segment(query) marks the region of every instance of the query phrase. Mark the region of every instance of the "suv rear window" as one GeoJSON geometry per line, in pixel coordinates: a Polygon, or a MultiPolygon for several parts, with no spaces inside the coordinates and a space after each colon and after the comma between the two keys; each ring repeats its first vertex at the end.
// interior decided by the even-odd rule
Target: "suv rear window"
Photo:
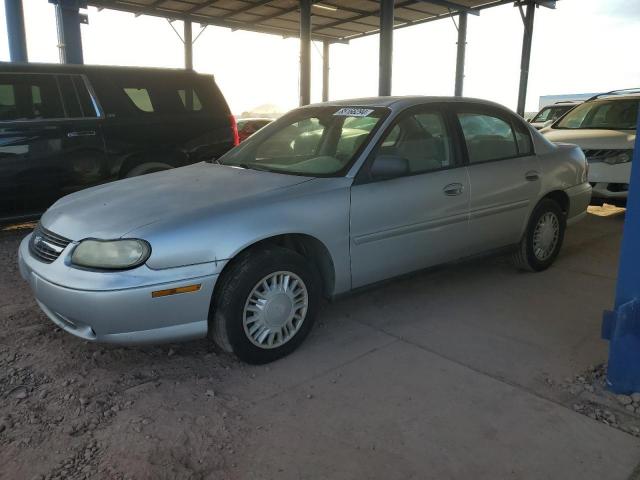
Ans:
{"type": "Polygon", "coordinates": [[[65,114],[55,76],[42,74],[0,74],[0,121],[31,120],[64,118],[65,114]]]}

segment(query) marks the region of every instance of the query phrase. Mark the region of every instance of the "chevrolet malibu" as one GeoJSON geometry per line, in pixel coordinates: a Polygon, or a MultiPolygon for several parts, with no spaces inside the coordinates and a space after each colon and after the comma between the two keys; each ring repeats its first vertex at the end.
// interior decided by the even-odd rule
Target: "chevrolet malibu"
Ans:
{"type": "Polygon", "coordinates": [[[54,323],[71,334],[90,341],[131,344],[185,340],[208,336],[225,350],[250,363],[267,363],[293,351],[310,332],[322,298],[329,298],[397,275],[508,247],[518,268],[540,272],[553,264],[562,244],[566,226],[585,216],[591,193],[584,154],[577,146],[550,143],[518,116],[501,106],[481,100],[425,97],[387,97],[326,103],[296,109],[266,127],[217,160],[112,183],[68,195],[49,208],[32,234],[20,244],[19,261],[22,276],[29,282],[39,306],[54,323]]]}

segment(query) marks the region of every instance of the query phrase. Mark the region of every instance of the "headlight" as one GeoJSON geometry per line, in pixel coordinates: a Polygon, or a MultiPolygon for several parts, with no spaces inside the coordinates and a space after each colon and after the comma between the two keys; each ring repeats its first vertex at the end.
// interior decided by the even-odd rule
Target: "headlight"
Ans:
{"type": "Polygon", "coordinates": [[[151,252],[151,247],[145,240],[127,239],[108,241],[89,239],[80,242],[73,252],[71,260],[73,264],[85,267],[105,269],[128,269],[141,265],[148,259],[151,252]]]}
{"type": "Polygon", "coordinates": [[[611,165],[625,163],[630,162],[632,158],[633,154],[633,150],[620,150],[605,158],[604,162],[611,165]]]}

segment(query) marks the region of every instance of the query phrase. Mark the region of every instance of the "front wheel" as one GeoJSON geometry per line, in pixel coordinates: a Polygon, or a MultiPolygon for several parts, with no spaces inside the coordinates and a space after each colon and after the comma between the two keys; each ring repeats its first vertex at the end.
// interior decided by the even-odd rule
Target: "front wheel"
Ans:
{"type": "Polygon", "coordinates": [[[271,247],[265,249],[245,252],[232,264],[221,280],[220,289],[213,299],[210,320],[211,335],[218,346],[248,363],[259,364],[270,362],[289,354],[299,346],[311,330],[319,304],[319,279],[315,270],[300,254],[280,247],[271,247]]]}
{"type": "Polygon", "coordinates": [[[542,199],[533,211],[527,229],[513,257],[514,264],[521,269],[531,271],[541,271],[546,269],[555,261],[563,242],[566,225],[566,217],[559,205],[551,199],[542,199]]]}

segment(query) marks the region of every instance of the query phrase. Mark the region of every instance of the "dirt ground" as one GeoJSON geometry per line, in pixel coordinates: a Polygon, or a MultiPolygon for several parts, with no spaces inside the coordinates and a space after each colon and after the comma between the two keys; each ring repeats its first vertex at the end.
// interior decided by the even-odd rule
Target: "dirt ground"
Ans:
{"type": "Polygon", "coordinates": [[[0,477],[4,479],[57,478],[63,479],[106,478],[115,479],[234,478],[235,453],[242,434],[242,407],[236,398],[216,393],[216,387],[231,373],[243,376],[243,366],[226,356],[219,357],[207,341],[170,346],[143,348],[114,348],[80,341],[57,328],[39,311],[28,289],[19,276],[16,260],[19,241],[28,231],[0,233],[0,448],[0,477]]]}
{"type": "Polygon", "coordinates": [[[171,479],[326,480],[527,479],[555,478],[589,480],[640,479],[640,396],[616,397],[604,390],[604,367],[608,344],[600,339],[601,314],[612,305],[623,214],[605,209],[568,231],[562,253],[552,268],[538,275],[517,273],[504,258],[482,259],[400,279],[327,305],[307,341],[293,355],[267,366],[250,367],[218,352],[206,341],[142,348],[118,348],[84,342],[58,329],[39,310],[26,283],[20,277],[16,262],[18,244],[29,230],[0,231],[0,479],[171,479]]]}

